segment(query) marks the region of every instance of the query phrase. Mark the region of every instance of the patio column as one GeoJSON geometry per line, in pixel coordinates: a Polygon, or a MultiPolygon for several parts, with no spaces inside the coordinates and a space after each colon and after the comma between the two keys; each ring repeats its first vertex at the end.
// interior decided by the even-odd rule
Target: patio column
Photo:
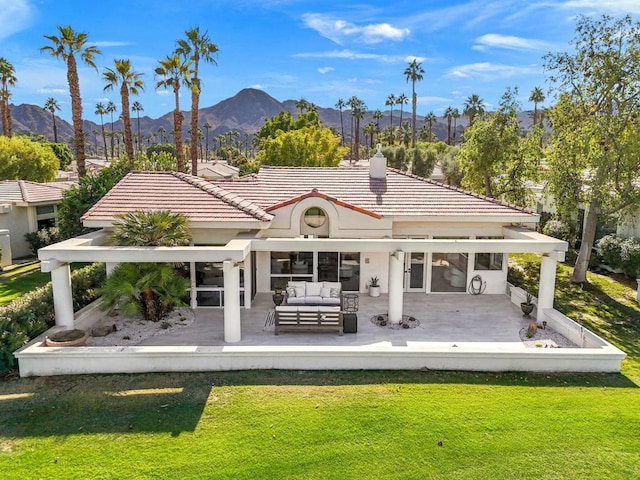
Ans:
{"type": "Polygon", "coordinates": [[[542,255],[540,271],[540,276],[539,291],[537,305],[537,315],[536,319],[539,324],[544,320],[544,309],[553,308],[555,287],[556,271],[557,262],[554,253],[548,253],[542,255]]]}
{"type": "Polygon", "coordinates": [[[405,259],[405,252],[399,250],[390,255],[389,262],[388,307],[389,311],[388,316],[389,323],[401,323],[403,315],[403,286],[405,259]]]}
{"type": "Polygon", "coordinates": [[[223,262],[224,288],[224,338],[225,342],[232,343],[240,341],[241,337],[240,288],[240,281],[239,268],[232,260],[227,260],[223,262]]]}
{"type": "Polygon", "coordinates": [[[53,298],[54,302],[55,324],[70,329],[74,329],[74,315],[72,289],[70,267],[69,263],[59,263],[55,261],[43,261],[40,269],[44,272],[50,271],[51,275],[53,298]]]}
{"type": "Polygon", "coordinates": [[[250,252],[245,258],[244,261],[244,305],[245,309],[251,309],[252,287],[252,261],[251,263],[252,256],[250,252]]]}

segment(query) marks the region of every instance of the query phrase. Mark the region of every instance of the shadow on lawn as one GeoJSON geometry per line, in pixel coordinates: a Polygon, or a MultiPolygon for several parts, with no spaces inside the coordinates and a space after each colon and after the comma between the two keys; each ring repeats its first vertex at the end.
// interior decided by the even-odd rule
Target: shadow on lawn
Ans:
{"type": "Polygon", "coordinates": [[[537,374],[513,372],[500,373],[415,371],[252,371],[223,372],[50,377],[8,380],[0,383],[0,437],[59,436],[88,433],[112,433],[165,432],[177,437],[182,432],[193,432],[200,421],[207,402],[214,401],[212,393],[218,387],[269,385],[326,386],[382,384],[416,384],[420,385],[463,384],[513,387],[610,388],[639,388],[631,380],[620,374],[537,374]]]}

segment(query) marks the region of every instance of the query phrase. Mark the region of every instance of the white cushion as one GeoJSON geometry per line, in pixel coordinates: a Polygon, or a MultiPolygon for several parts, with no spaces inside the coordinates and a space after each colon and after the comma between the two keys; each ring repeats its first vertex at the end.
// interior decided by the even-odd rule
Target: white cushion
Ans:
{"type": "Polygon", "coordinates": [[[322,289],[321,287],[320,296],[323,297],[330,297],[332,289],[327,287],[323,287],[322,289]]]}
{"type": "Polygon", "coordinates": [[[306,296],[304,287],[295,287],[295,296],[298,297],[304,297],[306,296]]]}
{"type": "Polygon", "coordinates": [[[287,304],[292,305],[304,305],[306,301],[306,297],[288,297],[287,302],[287,304]]]}
{"type": "Polygon", "coordinates": [[[292,306],[276,306],[276,311],[286,311],[288,312],[297,311],[298,307],[292,306]]]}
{"type": "Polygon", "coordinates": [[[320,296],[321,294],[321,290],[323,286],[322,282],[307,282],[306,287],[306,296],[320,296]]]}
{"type": "Polygon", "coordinates": [[[305,298],[305,303],[308,304],[312,305],[314,304],[318,304],[322,303],[322,301],[323,297],[319,296],[311,296],[307,295],[305,298]]]}
{"type": "Polygon", "coordinates": [[[318,312],[319,308],[318,306],[311,306],[305,305],[307,306],[303,306],[297,307],[299,312],[318,312]]]}
{"type": "Polygon", "coordinates": [[[286,289],[287,295],[290,297],[295,297],[296,295],[295,287],[289,286],[286,289]]]}
{"type": "Polygon", "coordinates": [[[323,287],[332,288],[336,288],[339,290],[341,290],[342,286],[341,282],[330,282],[327,281],[323,282],[323,287]]]}
{"type": "Polygon", "coordinates": [[[321,301],[322,305],[338,305],[340,304],[340,300],[339,298],[323,297],[322,297],[321,301]]]}

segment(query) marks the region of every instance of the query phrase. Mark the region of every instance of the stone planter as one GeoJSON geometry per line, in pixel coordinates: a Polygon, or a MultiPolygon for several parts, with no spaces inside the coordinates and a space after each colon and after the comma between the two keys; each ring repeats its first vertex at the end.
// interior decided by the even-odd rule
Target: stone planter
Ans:
{"type": "Polygon", "coordinates": [[[369,295],[372,297],[379,297],[380,295],[380,287],[378,286],[369,286],[369,295]]]}
{"type": "Polygon", "coordinates": [[[63,330],[45,338],[45,346],[53,347],[57,347],[80,346],[85,344],[89,336],[88,332],[78,329],[74,329],[72,330],[63,330]]]}
{"type": "Polygon", "coordinates": [[[527,318],[531,318],[530,315],[532,312],[534,308],[534,304],[532,303],[521,303],[521,309],[523,313],[523,317],[527,318]]]}

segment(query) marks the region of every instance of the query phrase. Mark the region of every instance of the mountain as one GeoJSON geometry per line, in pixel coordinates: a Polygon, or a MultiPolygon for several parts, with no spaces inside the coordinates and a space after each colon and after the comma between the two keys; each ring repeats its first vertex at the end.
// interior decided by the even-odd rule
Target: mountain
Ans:
{"type": "MultiPolygon", "coordinates": [[[[248,88],[240,91],[236,95],[209,107],[201,108],[199,112],[199,126],[208,122],[211,126],[209,130],[210,141],[216,136],[229,131],[239,131],[241,135],[255,133],[263,126],[265,118],[271,118],[283,110],[295,114],[299,113],[295,100],[278,101],[262,90],[248,88]]],[[[39,132],[53,141],[53,125],[51,114],[40,106],[25,104],[11,106],[13,121],[13,131],[17,133],[39,132]]],[[[140,131],[147,141],[156,142],[167,141],[171,141],[170,133],[173,129],[173,112],[169,112],[157,119],[146,116],[140,116],[140,131]],[[164,135],[159,132],[160,128],[164,129],[164,135]]],[[[340,132],[340,111],[336,109],[318,107],[318,112],[324,125],[340,132]]],[[[101,125],[85,119],[84,130],[93,144],[102,145],[101,125]]],[[[59,141],[71,142],[73,135],[72,125],[56,116],[59,141]]],[[[440,140],[447,140],[447,124],[446,119],[439,117],[433,128],[434,133],[440,140]]],[[[520,112],[518,118],[525,131],[530,129],[531,117],[529,112],[520,112]]],[[[350,138],[351,117],[346,109],[342,114],[344,123],[345,137],[350,138]]],[[[461,134],[468,122],[466,118],[462,117],[457,120],[457,131],[456,138],[461,138],[461,134]]],[[[382,130],[391,123],[388,109],[379,123],[382,130]]],[[[189,126],[190,112],[184,112],[184,136],[186,140],[189,126]]],[[[373,110],[368,110],[361,122],[361,128],[373,119],[373,110]]],[[[110,115],[104,115],[104,126],[107,136],[111,131],[110,115]]],[[[132,112],[132,127],[134,135],[137,135],[138,121],[136,114],[132,112]]],[[[399,124],[400,111],[396,108],[393,112],[394,127],[399,124]]],[[[113,131],[122,131],[122,122],[118,120],[113,123],[113,131]]],[[[403,122],[410,121],[412,111],[404,109],[403,122]]],[[[417,115],[418,129],[424,125],[424,116],[417,115]]]]}

